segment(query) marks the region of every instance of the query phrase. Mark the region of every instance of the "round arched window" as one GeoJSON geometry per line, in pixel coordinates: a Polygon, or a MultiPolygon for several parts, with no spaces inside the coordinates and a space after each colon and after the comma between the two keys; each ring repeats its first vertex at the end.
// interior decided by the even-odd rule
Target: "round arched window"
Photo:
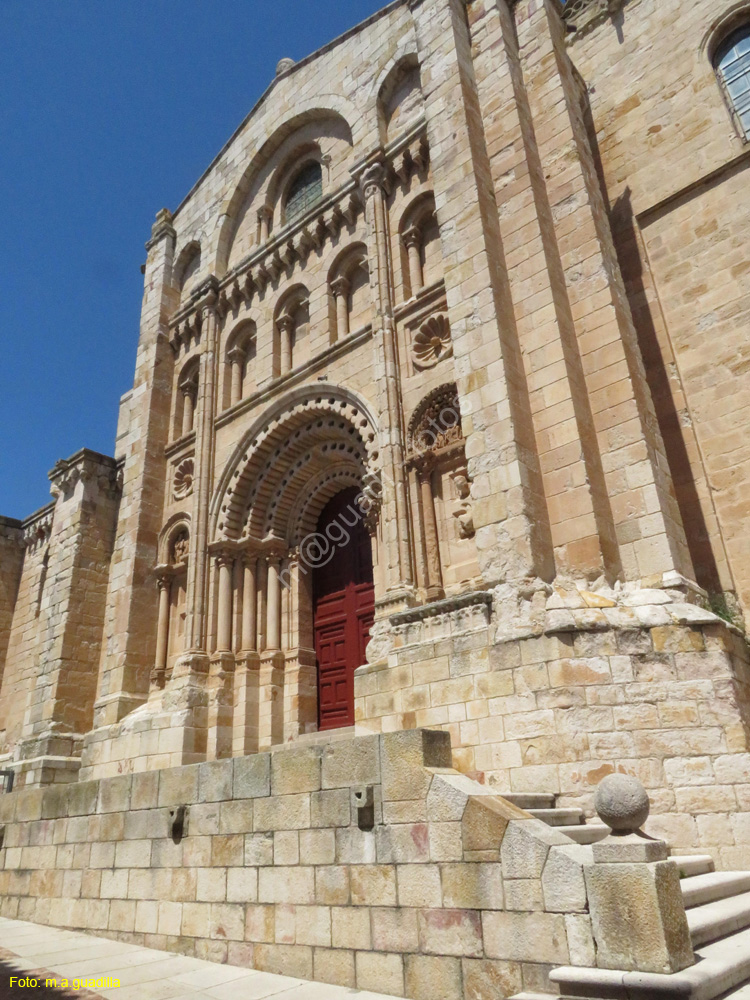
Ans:
{"type": "Polygon", "coordinates": [[[725,89],[731,109],[745,138],[750,138],[750,24],[745,24],[728,36],[716,51],[715,64],[717,72],[725,89]]]}
{"type": "Polygon", "coordinates": [[[318,162],[310,162],[301,169],[294,179],[288,191],[285,208],[285,217],[287,222],[302,215],[317,201],[322,197],[323,189],[322,168],[318,162]]]}

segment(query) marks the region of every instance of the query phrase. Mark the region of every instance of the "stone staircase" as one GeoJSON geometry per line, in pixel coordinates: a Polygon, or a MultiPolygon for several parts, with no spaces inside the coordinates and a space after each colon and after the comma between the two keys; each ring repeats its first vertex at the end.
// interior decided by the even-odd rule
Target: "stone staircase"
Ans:
{"type": "Polygon", "coordinates": [[[529,793],[501,793],[505,799],[569,837],[576,843],[587,845],[604,839],[610,832],[609,828],[602,823],[596,822],[587,822],[582,810],[575,808],[563,808],[555,806],[556,798],[555,794],[529,793]]]}
{"type": "MultiPolygon", "coordinates": [[[[549,1000],[550,996],[560,995],[571,1000],[656,1000],[680,997],[684,1000],[750,1000],[750,872],[715,872],[713,859],[708,855],[674,855],[678,867],[690,932],[697,964],[678,973],[665,975],[567,967],[553,971],[552,977],[560,994],[526,992],[515,995],[511,1000],[549,1000]]],[[[504,797],[580,844],[592,844],[607,837],[610,828],[599,822],[588,823],[580,809],[556,808],[554,795],[522,793],[508,793],[504,797]]]]}

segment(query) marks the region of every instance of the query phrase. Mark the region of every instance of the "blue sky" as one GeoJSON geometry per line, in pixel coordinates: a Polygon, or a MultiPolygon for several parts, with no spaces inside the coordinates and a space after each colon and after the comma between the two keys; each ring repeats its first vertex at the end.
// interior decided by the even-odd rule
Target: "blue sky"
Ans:
{"type": "Polygon", "coordinates": [[[4,49],[0,67],[0,345],[0,515],[23,518],[50,500],[46,475],[55,462],[84,446],[109,454],[113,452],[118,399],[132,384],[142,290],[141,266],[152,221],[159,207],[176,207],[270,82],[279,57],[301,58],[384,6],[386,0],[277,0],[273,5],[252,0],[0,0],[0,33],[4,49]]]}

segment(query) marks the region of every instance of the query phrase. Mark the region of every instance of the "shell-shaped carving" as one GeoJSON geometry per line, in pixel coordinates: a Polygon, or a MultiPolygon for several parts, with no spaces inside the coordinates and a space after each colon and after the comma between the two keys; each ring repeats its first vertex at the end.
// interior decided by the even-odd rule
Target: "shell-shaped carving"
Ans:
{"type": "Polygon", "coordinates": [[[180,500],[190,496],[193,492],[194,472],[194,460],[190,458],[182,461],[177,467],[174,474],[173,485],[173,495],[176,500],[180,500]]]}
{"type": "Polygon", "coordinates": [[[414,337],[412,348],[415,364],[421,368],[432,367],[445,357],[451,356],[453,350],[449,323],[447,317],[442,314],[428,318],[421,326],[414,337]]]}

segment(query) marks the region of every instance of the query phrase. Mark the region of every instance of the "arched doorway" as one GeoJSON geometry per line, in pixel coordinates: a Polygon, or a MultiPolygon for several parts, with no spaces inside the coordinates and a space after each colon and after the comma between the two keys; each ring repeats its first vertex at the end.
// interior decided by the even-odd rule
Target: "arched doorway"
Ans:
{"type": "Polygon", "coordinates": [[[320,731],[354,725],[354,670],[365,662],[365,651],[374,617],[374,592],[371,542],[356,500],[360,491],[356,488],[348,488],[333,496],[319,516],[317,531],[330,541],[329,562],[316,568],[313,577],[313,610],[314,638],[318,677],[318,722],[320,731]]]}

